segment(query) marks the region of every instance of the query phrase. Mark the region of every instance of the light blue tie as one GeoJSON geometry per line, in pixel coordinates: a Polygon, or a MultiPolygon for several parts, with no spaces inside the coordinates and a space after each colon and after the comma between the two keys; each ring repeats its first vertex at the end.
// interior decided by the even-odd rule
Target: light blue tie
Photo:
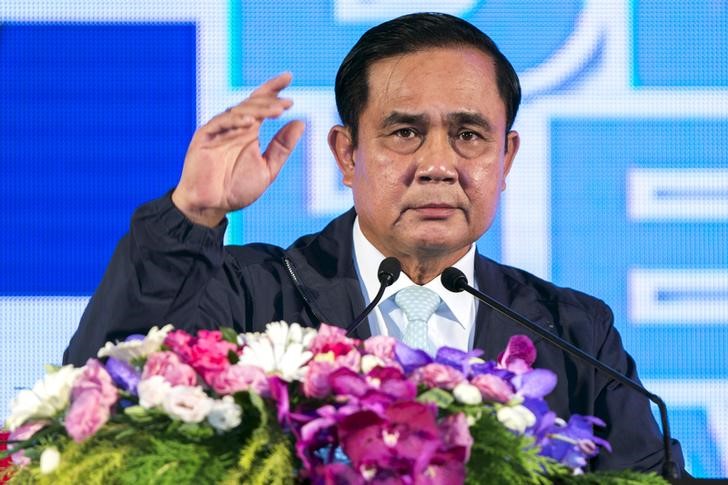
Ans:
{"type": "Polygon", "coordinates": [[[430,318],[437,309],[441,301],[440,297],[433,291],[421,286],[409,286],[397,292],[395,296],[395,301],[407,318],[407,326],[404,333],[403,342],[410,347],[430,351],[428,347],[428,332],[427,323],[430,318]]]}

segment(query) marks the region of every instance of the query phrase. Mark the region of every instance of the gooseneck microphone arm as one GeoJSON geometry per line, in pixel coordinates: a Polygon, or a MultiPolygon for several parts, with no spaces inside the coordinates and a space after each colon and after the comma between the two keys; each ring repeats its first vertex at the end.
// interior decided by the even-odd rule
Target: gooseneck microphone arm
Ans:
{"type": "Polygon", "coordinates": [[[398,278],[401,272],[401,265],[398,259],[394,257],[386,257],[380,264],[378,270],[378,279],[380,283],[379,289],[375,297],[365,309],[358,315],[347,329],[346,336],[349,337],[353,334],[369,314],[374,309],[381,299],[386,288],[392,285],[398,278]]]}
{"type": "Polygon", "coordinates": [[[621,384],[629,387],[643,395],[656,404],[659,409],[663,434],[663,442],[665,461],[663,465],[662,476],[668,479],[677,479],[677,466],[672,459],[671,439],[667,415],[667,409],[663,400],[620,372],[607,365],[570,343],[546,330],[487,295],[470,286],[465,275],[458,269],[449,266],[441,275],[441,280],[444,287],[450,291],[457,292],[465,291],[473,296],[491,308],[543,338],[568,354],[589,364],[621,384]]]}

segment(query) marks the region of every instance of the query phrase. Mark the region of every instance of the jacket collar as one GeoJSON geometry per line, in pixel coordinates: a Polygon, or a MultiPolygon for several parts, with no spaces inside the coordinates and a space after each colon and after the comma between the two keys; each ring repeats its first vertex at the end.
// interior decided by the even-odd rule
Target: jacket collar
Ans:
{"type": "MultiPolygon", "coordinates": [[[[516,276],[524,273],[497,263],[481,255],[477,255],[475,263],[475,272],[480,290],[535,323],[553,332],[552,316],[548,309],[547,304],[533,287],[524,282],[516,276]]],[[[543,339],[480,302],[477,313],[474,340],[474,348],[479,348],[485,351],[484,359],[495,359],[499,353],[505,349],[509,338],[513,335],[520,334],[527,335],[536,345],[543,339]]]]}
{"type": "MultiPolygon", "coordinates": [[[[323,323],[328,323],[345,328],[362,312],[365,306],[353,259],[352,227],[356,214],[353,208],[331,221],[319,234],[301,238],[285,251],[307,294],[307,299],[313,313],[319,316],[323,323]]],[[[366,338],[370,336],[370,330],[367,324],[362,324],[355,335],[359,338],[366,338]]]]}

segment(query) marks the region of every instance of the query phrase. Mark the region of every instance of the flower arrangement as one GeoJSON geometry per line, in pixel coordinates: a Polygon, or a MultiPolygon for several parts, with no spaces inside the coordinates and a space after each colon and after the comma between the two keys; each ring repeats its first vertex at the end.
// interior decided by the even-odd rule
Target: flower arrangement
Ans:
{"type": "Polygon", "coordinates": [[[13,401],[6,425],[10,431],[9,450],[13,463],[13,483],[317,483],[383,484],[524,483],[605,483],[627,479],[635,483],[664,483],[658,476],[630,473],[581,475],[588,459],[610,445],[593,434],[592,425],[604,425],[595,417],[573,415],[566,423],[550,411],[543,398],[556,386],[556,375],[549,370],[532,368],[537,352],[526,336],[513,336],[497,361],[485,362],[479,350],[464,352],[443,346],[434,357],[382,335],[362,341],[346,337],[341,328],[323,325],[317,330],[275,321],[262,333],[237,334],[230,329],[199,331],[194,336],[170,325],[106,345],[80,369],[68,366],[53,369],[30,390],[22,390],[13,401]]]}

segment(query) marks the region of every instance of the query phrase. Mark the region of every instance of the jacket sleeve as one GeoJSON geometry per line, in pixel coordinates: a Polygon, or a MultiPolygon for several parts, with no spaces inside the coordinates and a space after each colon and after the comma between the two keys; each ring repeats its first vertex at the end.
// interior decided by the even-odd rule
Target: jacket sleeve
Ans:
{"type": "MultiPolygon", "coordinates": [[[[613,452],[601,451],[592,464],[596,469],[629,469],[661,473],[664,460],[663,438],[651,411],[649,400],[633,389],[615,382],[609,378],[597,373],[596,384],[596,396],[594,406],[595,415],[606,422],[605,437],[611,444],[613,452]]],[[[635,381],[640,383],[634,359],[624,350],[619,332],[614,328],[612,311],[605,305],[601,305],[595,336],[601,344],[596,355],[598,359],[635,381]]],[[[672,447],[673,458],[679,473],[685,468],[679,443],[673,440],[672,447]]]]}
{"type": "Polygon", "coordinates": [[[146,333],[151,326],[172,323],[178,328],[213,328],[223,325],[234,325],[233,314],[241,318],[245,315],[245,302],[235,261],[222,246],[227,221],[212,229],[193,224],[172,204],[170,194],[141,206],[134,214],[129,232],[120,241],[100,284],[90,301],[63,357],[64,363],[83,364],[107,341],[121,339],[133,333],[146,333]]]}

